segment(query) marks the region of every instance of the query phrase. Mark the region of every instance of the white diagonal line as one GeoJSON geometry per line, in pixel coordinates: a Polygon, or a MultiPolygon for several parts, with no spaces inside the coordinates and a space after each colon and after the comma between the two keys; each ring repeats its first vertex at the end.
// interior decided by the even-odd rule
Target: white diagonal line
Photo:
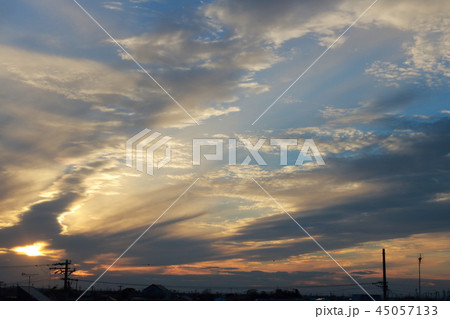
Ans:
{"type": "Polygon", "coordinates": [[[198,125],[200,125],[183,106],[167,91],[164,88],[136,59],[118,42],[111,36],[109,32],[106,31],[103,27],[88,11],[75,0],[73,0],[88,17],[102,30],[106,33],[111,40],[138,66],[144,73],[158,85],[161,90],[163,90],[166,95],[180,108],[198,125]]]}
{"type": "Polygon", "coordinates": [[[270,109],[274,106],[281,97],[283,97],[286,92],[293,86],[323,57],[334,45],[341,37],[345,35],[347,31],[355,25],[367,12],[378,0],[376,0],[355,20],[354,20],[352,24],[348,26],[346,30],[324,51],[319,57],[315,59],[307,69],[299,76],[297,78],[280,96],[273,101],[273,103],[268,106],[265,110],[251,125],[253,125],[270,109]]]}
{"type": "Polygon", "coordinates": [[[359,284],[359,282],[354,279],[354,277],[349,274],[339,263],[339,262],[334,259],[323,247],[306,229],[293,218],[291,214],[289,214],[277,200],[253,178],[251,179],[262,189],[264,193],[268,196],[286,213],[299,227],[304,233],[314,241],[316,245],[332,259],[345,273],[349,276],[352,281],[356,284],[374,301],[376,300],[359,284]]]}
{"type": "Polygon", "coordinates": [[[158,222],[158,220],[162,218],[166,212],[170,210],[179,200],[179,199],[185,195],[198,180],[200,178],[198,178],[186,188],[169,206],[152,224],[143,231],[115,261],[96,279],[75,301],[79,301],[88,290],[94,286],[97,282],[99,280],[108,272],[110,268],[116,264],[137,242],[158,222]]]}

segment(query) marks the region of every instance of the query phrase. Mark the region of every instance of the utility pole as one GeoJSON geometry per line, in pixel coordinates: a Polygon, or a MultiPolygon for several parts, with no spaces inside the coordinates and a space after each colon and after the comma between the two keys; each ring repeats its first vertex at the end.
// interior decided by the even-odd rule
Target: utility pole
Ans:
{"type": "Polygon", "coordinates": [[[71,264],[71,261],[66,259],[65,262],[55,263],[51,265],[56,267],[52,267],[48,268],[51,270],[55,270],[55,274],[62,274],[65,276],[63,277],[64,283],[64,290],[69,290],[69,285],[70,287],[69,280],[69,275],[76,271],[75,267],[73,269],[68,266],[71,264]]]}
{"type": "Polygon", "coordinates": [[[418,258],[418,262],[419,278],[419,301],[421,297],[421,266],[422,258],[421,253],[418,258]]]}
{"type": "Polygon", "coordinates": [[[387,301],[387,293],[388,289],[386,277],[386,263],[385,254],[385,250],[383,247],[382,251],[382,255],[383,271],[383,281],[382,285],[383,289],[383,296],[385,301],[387,301]]]}
{"type": "Polygon", "coordinates": [[[66,258],[65,262],[64,273],[64,288],[65,290],[68,289],[68,261],[66,258]]]}

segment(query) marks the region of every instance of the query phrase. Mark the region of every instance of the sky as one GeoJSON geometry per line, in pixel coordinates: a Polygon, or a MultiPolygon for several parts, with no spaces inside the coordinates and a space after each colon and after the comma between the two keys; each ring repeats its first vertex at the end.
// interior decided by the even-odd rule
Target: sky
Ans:
{"type": "MultiPolygon", "coordinates": [[[[153,0],[77,1],[103,27],[103,31],[73,0],[3,0],[0,5],[0,280],[7,284],[27,281],[22,272],[32,273],[35,286],[60,285],[60,281],[44,267],[30,267],[71,259],[77,270],[71,277],[94,281],[154,221],[170,208],[139,241],[102,277],[101,281],[146,285],[152,283],[196,289],[212,287],[249,288],[301,287],[301,292],[363,293],[345,272],[303,231],[301,226],[356,280],[372,294],[382,293],[374,283],[381,280],[381,249],[386,248],[388,280],[392,294],[414,293],[417,286],[417,256],[422,253],[423,291],[450,290],[450,107],[449,103],[450,53],[450,2],[435,0],[378,1],[335,43],[337,39],[374,1],[327,0],[319,1],[158,1],[153,0]],[[125,165],[125,141],[146,128],[170,137],[171,161],[150,175],[125,165]],[[209,161],[202,157],[201,165],[192,165],[192,141],[196,138],[224,139],[225,160],[209,161]],[[319,165],[314,156],[302,165],[294,165],[304,140],[312,138],[326,165],[319,165]],[[298,146],[289,147],[287,165],[279,165],[280,147],[269,144],[271,139],[298,139],[298,146]],[[268,165],[259,165],[241,142],[247,138],[254,146],[260,138],[266,139],[259,152],[268,165]],[[237,166],[227,163],[229,139],[237,139],[237,166]],[[250,165],[240,165],[248,155],[250,165]]],[[[201,154],[212,154],[212,146],[205,146],[201,154]]],[[[154,154],[158,160],[164,156],[164,147],[154,154]]],[[[116,286],[98,283],[98,288],[116,286]]]]}

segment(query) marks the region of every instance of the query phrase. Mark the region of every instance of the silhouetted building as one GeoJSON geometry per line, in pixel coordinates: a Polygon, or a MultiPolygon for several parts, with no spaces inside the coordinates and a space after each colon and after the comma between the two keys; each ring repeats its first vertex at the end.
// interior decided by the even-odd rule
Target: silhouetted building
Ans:
{"type": "Polygon", "coordinates": [[[148,298],[158,300],[169,300],[172,294],[167,288],[161,285],[155,284],[153,284],[142,290],[143,295],[148,298]]]}

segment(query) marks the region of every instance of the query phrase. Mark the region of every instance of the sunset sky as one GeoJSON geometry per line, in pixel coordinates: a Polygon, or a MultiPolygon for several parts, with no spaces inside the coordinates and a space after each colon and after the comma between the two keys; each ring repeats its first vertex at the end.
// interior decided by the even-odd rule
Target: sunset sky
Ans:
{"type": "Polygon", "coordinates": [[[27,280],[21,272],[36,273],[35,286],[49,285],[48,268],[18,266],[47,264],[71,259],[78,271],[72,277],[94,280],[198,178],[184,196],[108,271],[101,281],[147,284],[158,283],[172,287],[244,287],[302,287],[301,292],[316,291],[305,286],[327,286],[324,290],[339,293],[363,293],[345,274],[252,179],[254,179],[352,275],[372,294],[381,294],[381,289],[371,283],[381,281],[381,248],[387,251],[388,280],[393,293],[413,293],[417,285],[417,256],[423,253],[423,291],[450,289],[450,32],[450,2],[439,0],[379,0],[257,122],[253,122],[372,4],[374,0],[236,1],[160,1],[154,0],[78,1],[200,125],[196,124],[118,45],[71,0],[3,0],[0,5],[0,279],[9,284],[27,280]],[[125,141],[146,128],[171,137],[172,161],[151,176],[125,165],[125,141]],[[192,166],[192,138],[217,138],[238,139],[238,164],[248,155],[239,140],[266,138],[260,153],[269,165],[228,165],[227,161],[203,161],[200,166],[192,166]],[[297,167],[294,162],[305,139],[313,139],[327,165],[319,166],[314,160],[297,167]],[[268,143],[271,138],[299,139],[299,146],[289,148],[287,166],[278,165],[279,148],[268,143]]]}

